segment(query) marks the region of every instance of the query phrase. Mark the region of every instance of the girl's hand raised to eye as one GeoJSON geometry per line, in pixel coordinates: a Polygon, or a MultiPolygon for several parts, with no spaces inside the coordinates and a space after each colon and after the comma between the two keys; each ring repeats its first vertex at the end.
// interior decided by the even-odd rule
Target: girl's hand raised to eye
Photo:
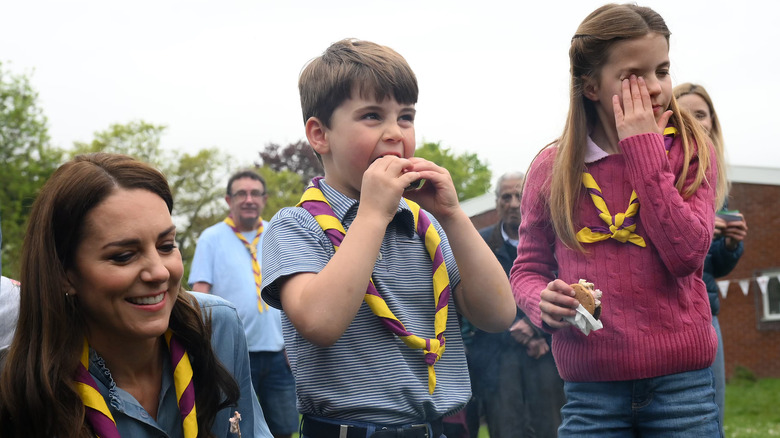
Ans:
{"type": "Polygon", "coordinates": [[[613,108],[619,141],[634,135],[654,132],[662,134],[672,114],[671,110],[665,111],[656,122],[654,112],[654,106],[646,85],[644,78],[631,74],[630,78],[622,80],[622,96],[623,106],[620,105],[620,96],[613,95],[613,108]]]}

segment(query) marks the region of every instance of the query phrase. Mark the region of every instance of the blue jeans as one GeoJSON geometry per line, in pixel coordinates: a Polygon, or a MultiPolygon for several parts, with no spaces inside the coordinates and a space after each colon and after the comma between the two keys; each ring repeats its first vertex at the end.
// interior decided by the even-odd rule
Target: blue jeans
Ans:
{"type": "Polygon", "coordinates": [[[719,438],[721,434],[718,422],[718,409],[714,399],[713,376],[710,368],[646,379],[610,382],[565,382],[564,386],[567,402],[562,409],[562,423],[558,431],[559,438],[576,437],[642,437],[719,438]]]}
{"type": "Polygon", "coordinates": [[[718,346],[715,360],[712,366],[712,369],[714,377],[715,399],[719,409],[719,424],[722,431],[723,425],[725,401],[725,373],[724,352],[722,336],[717,316],[713,316],[712,322],[717,334],[718,342],[718,346]]]}
{"type": "Polygon", "coordinates": [[[263,411],[266,422],[272,434],[281,435],[293,434],[298,431],[298,424],[299,418],[296,405],[297,401],[294,378],[289,367],[284,350],[277,352],[249,352],[252,383],[263,411]]]}

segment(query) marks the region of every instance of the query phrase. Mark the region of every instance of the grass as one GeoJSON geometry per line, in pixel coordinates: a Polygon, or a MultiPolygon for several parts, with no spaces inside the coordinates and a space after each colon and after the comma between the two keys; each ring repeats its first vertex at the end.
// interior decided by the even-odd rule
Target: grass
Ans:
{"type": "MultiPolygon", "coordinates": [[[[780,437],[780,379],[755,379],[749,371],[738,369],[736,374],[727,385],[726,392],[726,405],[724,422],[725,436],[729,438],[763,438],[780,437]]],[[[479,430],[478,438],[490,438],[487,429],[484,425],[479,430]]],[[[298,438],[296,433],[293,438],[298,438]]]]}
{"type": "Polygon", "coordinates": [[[725,435],[729,438],[755,438],[780,437],[780,379],[755,379],[749,371],[738,369],[735,377],[727,384],[726,393],[726,402],[724,423],[725,435]]]}
{"type": "MultiPolygon", "coordinates": [[[[780,437],[780,379],[765,379],[757,380],[748,372],[738,372],[736,377],[727,384],[726,393],[726,404],[724,421],[725,437],[730,438],[759,438],[780,437]]],[[[484,425],[479,430],[478,438],[490,438],[487,429],[484,425]]]]}

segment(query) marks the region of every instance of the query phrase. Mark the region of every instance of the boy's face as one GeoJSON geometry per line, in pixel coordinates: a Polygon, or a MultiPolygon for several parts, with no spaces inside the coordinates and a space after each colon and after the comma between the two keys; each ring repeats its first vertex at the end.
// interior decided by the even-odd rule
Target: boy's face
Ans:
{"type": "Polygon", "coordinates": [[[415,109],[413,104],[400,104],[393,97],[389,97],[380,102],[373,97],[367,98],[354,91],[351,98],[345,101],[335,109],[331,118],[330,128],[323,128],[328,151],[322,154],[327,183],[353,199],[359,199],[363,174],[376,159],[386,155],[392,155],[402,158],[413,157],[416,145],[414,123],[415,109]]]}

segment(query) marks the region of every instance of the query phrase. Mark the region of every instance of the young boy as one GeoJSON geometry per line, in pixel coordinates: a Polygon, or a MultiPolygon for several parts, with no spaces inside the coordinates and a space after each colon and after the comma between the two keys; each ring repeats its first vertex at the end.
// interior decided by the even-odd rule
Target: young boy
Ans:
{"type": "Polygon", "coordinates": [[[322,161],[325,174],[305,193],[300,207],[282,209],[269,223],[263,249],[263,299],[283,311],[283,330],[290,362],[296,381],[299,409],[303,416],[302,437],[440,437],[442,416],[459,410],[470,398],[470,383],[455,309],[485,331],[505,331],[514,319],[516,306],[504,271],[460,207],[449,172],[427,160],[413,157],[415,146],[414,120],[418,89],[415,75],[404,59],[390,48],[364,41],[344,40],[331,45],[324,54],[309,63],[300,76],[299,85],[307,139],[322,161]],[[426,180],[420,189],[405,191],[415,180],[426,180]]]}

